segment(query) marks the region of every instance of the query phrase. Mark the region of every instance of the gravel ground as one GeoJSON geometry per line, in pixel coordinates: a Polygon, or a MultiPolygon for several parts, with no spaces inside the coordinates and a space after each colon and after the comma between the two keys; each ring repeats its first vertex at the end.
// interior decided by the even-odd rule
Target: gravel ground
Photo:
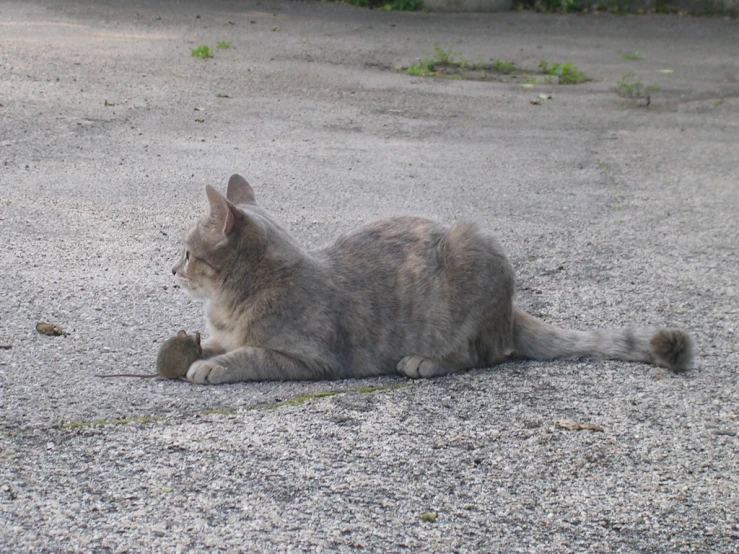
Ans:
{"type": "Polygon", "coordinates": [[[670,16],[548,15],[525,13],[444,15],[361,10],[342,4],[283,2],[106,2],[0,2],[0,468],[0,552],[739,552],[739,390],[737,367],[739,199],[739,29],[735,20],[670,16]],[[204,184],[222,187],[233,171],[247,176],[262,203],[311,248],[369,219],[399,211],[426,214],[447,222],[471,218],[499,236],[518,273],[520,305],[548,321],[573,328],[652,324],[690,328],[699,346],[694,369],[678,376],[644,365],[605,361],[517,362],[429,381],[409,382],[399,378],[313,383],[258,383],[211,387],[138,379],[99,379],[96,373],[152,370],[158,345],[178,329],[202,330],[202,307],[174,287],[170,272],[187,226],[206,209],[204,184]],[[391,69],[433,54],[435,43],[472,61],[502,59],[533,70],[541,60],[575,63],[592,80],[574,87],[411,77],[391,69]],[[649,105],[615,94],[616,82],[628,72],[659,87],[649,105]],[[51,338],[34,330],[39,320],[61,325],[69,334],[51,338]],[[200,61],[189,54],[199,43],[214,47],[214,58],[200,61]],[[594,424],[599,430],[569,430],[563,420],[594,424]],[[645,59],[628,61],[621,56],[635,50],[645,59]]]}

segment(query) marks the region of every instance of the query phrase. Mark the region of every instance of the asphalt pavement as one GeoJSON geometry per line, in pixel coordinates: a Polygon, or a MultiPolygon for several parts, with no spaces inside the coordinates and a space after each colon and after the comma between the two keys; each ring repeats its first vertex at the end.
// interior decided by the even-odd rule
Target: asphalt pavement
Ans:
{"type": "Polygon", "coordinates": [[[739,25],[732,19],[670,15],[446,14],[385,12],[336,3],[283,1],[128,1],[0,1],[0,552],[670,552],[733,553],[739,550],[739,398],[737,332],[739,317],[739,25]],[[520,306],[551,323],[577,329],[633,324],[683,327],[693,334],[698,348],[694,368],[680,376],[642,364],[594,360],[515,362],[423,382],[394,378],[308,383],[251,383],[213,387],[143,379],[100,379],[98,373],[153,371],[158,346],[179,329],[204,331],[202,306],[174,286],[171,271],[187,227],[206,211],[205,184],[222,189],[235,171],[249,179],[260,202],[311,249],[374,217],[412,212],[449,222],[468,218],[498,236],[516,269],[520,306]],[[469,65],[512,62],[516,73],[475,73],[481,80],[412,76],[402,69],[437,55],[436,47],[469,65]],[[551,68],[571,61],[589,80],[566,86],[541,73],[542,60],[551,68]],[[50,337],[35,330],[38,322],[58,324],[67,334],[50,337]],[[197,59],[190,50],[208,44],[214,57],[197,59]]]}

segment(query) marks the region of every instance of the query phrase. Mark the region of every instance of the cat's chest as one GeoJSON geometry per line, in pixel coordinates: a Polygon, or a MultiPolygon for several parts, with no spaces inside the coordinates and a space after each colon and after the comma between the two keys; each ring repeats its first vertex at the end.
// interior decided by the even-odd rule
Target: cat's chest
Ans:
{"type": "Polygon", "coordinates": [[[233,310],[220,306],[211,304],[206,309],[206,328],[209,335],[228,351],[245,346],[257,346],[251,338],[249,331],[250,326],[247,318],[241,317],[235,318],[233,310]]]}

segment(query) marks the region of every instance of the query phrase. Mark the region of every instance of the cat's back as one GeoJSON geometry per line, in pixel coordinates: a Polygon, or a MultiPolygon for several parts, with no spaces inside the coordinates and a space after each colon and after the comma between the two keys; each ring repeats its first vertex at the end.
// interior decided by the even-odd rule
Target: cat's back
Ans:
{"type": "Polygon", "coordinates": [[[336,242],[321,251],[330,265],[336,278],[346,283],[354,282],[361,286],[376,288],[386,286],[397,286],[410,285],[421,286],[421,292],[429,286],[438,286],[443,282],[454,281],[463,290],[472,285],[479,286],[480,282],[495,276],[506,281],[512,280],[512,270],[497,241],[480,230],[476,224],[461,220],[450,227],[427,218],[403,215],[383,218],[366,223],[339,237],[336,242]]]}
{"type": "Polygon", "coordinates": [[[440,240],[448,230],[446,226],[429,219],[413,216],[400,215],[387,217],[371,221],[355,228],[342,235],[330,246],[324,250],[330,255],[349,255],[360,252],[366,254],[371,251],[380,254],[391,254],[398,251],[416,247],[425,247],[440,240]]]}
{"type": "Polygon", "coordinates": [[[437,265],[438,249],[450,228],[426,218],[410,216],[391,216],[366,223],[342,235],[332,244],[324,248],[320,253],[339,274],[346,273],[346,277],[357,272],[362,275],[376,279],[381,279],[383,271],[394,273],[402,268],[415,267],[418,271],[422,268],[431,269],[437,265]]]}
{"type": "Polygon", "coordinates": [[[355,257],[359,260],[370,258],[395,259],[399,257],[412,261],[419,261],[416,256],[431,256],[427,261],[437,260],[442,262],[461,257],[467,262],[482,261],[487,258],[494,257],[499,261],[505,258],[501,247],[494,238],[482,232],[475,223],[463,220],[449,226],[427,218],[405,215],[381,218],[362,225],[342,235],[331,245],[323,249],[322,253],[333,259],[349,260],[355,257]]]}

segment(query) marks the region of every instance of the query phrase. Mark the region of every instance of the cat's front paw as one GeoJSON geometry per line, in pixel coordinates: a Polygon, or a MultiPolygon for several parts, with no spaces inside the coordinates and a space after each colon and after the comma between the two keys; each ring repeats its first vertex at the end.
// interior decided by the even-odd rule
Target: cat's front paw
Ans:
{"type": "Polygon", "coordinates": [[[228,381],[227,376],[227,369],[216,361],[217,360],[200,360],[193,363],[190,367],[187,373],[187,379],[193,383],[200,384],[220,384],[228,381]]]}

